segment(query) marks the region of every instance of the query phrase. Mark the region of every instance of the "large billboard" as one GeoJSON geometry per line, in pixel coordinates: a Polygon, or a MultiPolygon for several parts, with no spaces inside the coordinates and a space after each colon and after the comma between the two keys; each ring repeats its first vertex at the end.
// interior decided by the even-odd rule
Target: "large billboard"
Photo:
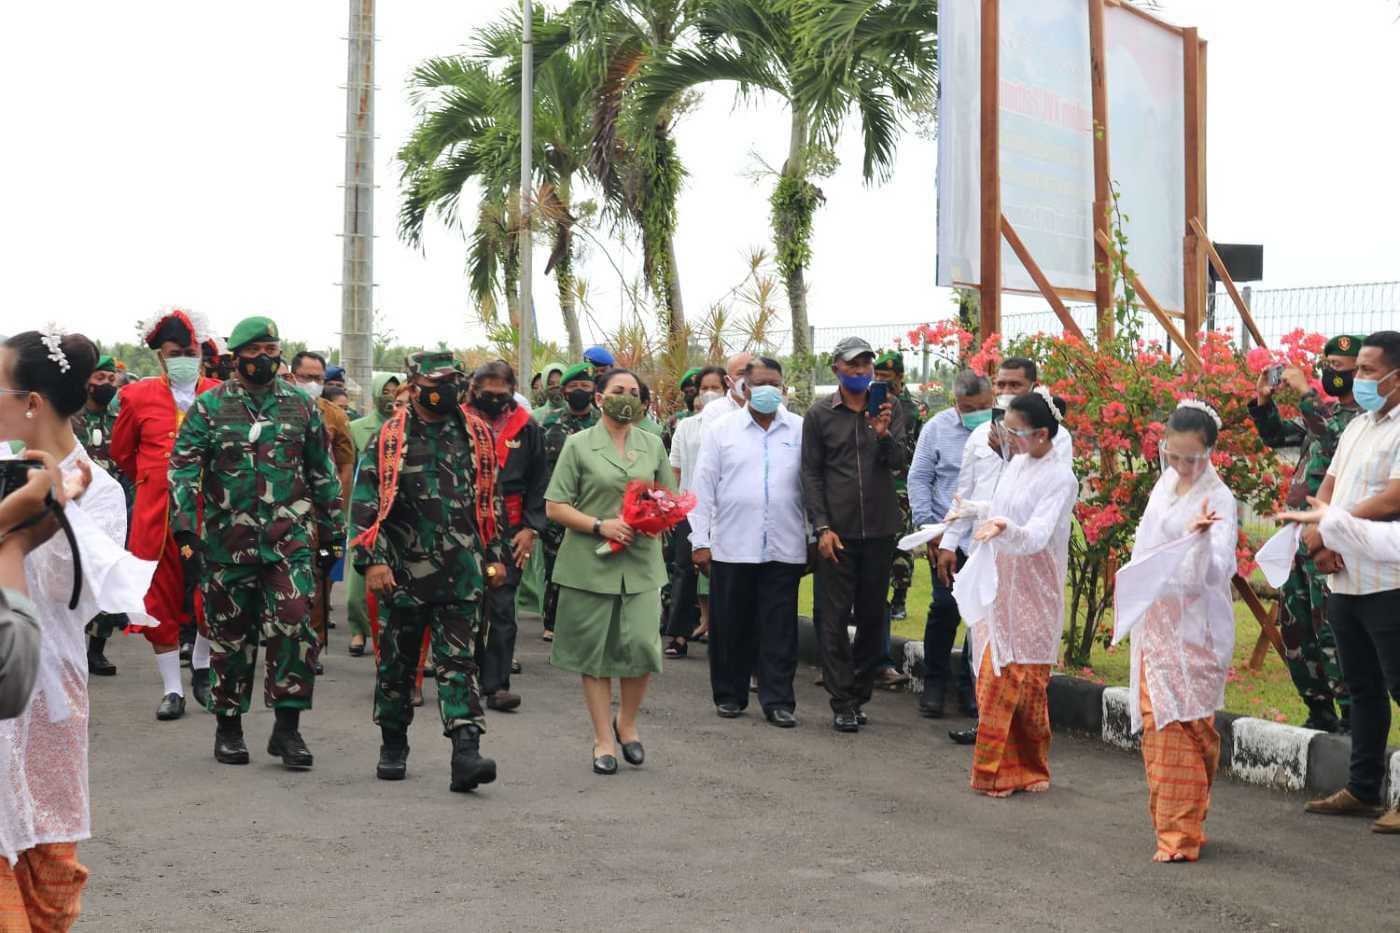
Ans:
{"type": "MultiPolygon", "coordinates": [[[[1090,292],[1094,289],[1093,215],[1094,184],[1088,0],[1000,0],[1000,165],[1002,210],[1056,290],[1090,292]]],[[[1132,266],[1164,305],[1179,310],[1183,296],[1184,177],[1182,36],[1132,12],[1110,7],[1105,13],[1110,175],[1119,188],[1132,266]]],[[[939,48],[938,285],[977,286],[980,271],[980,0],[944,0],[940,7],[939,48]]],[[[1003,242],[1003,288],[1038,295],[1035,283],[1003,242]]]]}

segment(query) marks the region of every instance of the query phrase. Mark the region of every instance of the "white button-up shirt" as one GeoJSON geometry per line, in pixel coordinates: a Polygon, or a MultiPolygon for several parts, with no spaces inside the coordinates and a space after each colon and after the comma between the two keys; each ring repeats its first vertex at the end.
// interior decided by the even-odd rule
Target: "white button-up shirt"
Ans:
{"type": "MultiPolygon", "coordinates": [[[[1390,481],[1400,478],[1400,404],[1384,415],[1365,413],[1354,418],[1342,434],[1328,470],[1334,481],[1330,505],[1350,512],[1360,501],[1380,493],[1390,481]]],[[[1343,572],[1328,575],[1329,588],[1334,593],[1346,595],[1366,595],[1400,588],[1400,564],[1372,555],[1348,554],[1343,572]]]]}
{"type": "Polygon", "coordinates": [[[713,560],[729,563],[806,563],[808,540],[800,476],[803,419],[780,406],[767,430],[759,425],[746,407],[719,418],[706,418],[698,464],[691,487],[698,501],[690,516],[692,548],[710,548],[713,560]]]}

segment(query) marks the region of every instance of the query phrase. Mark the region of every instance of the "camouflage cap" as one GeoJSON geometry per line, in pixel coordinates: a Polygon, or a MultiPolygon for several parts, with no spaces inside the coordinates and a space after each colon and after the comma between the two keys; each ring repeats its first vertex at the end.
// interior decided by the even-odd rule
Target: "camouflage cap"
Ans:
{"type": "Polygon", "coordinates": [[[1324,355],[1331,356],[1354,357],[1358,356],[1364,338],[1354,335],[1337,335],[1327,342],[1324,349],[1324,355]]]}
{"type": "Polygon", "coordinates": [[[94,371],[98,371],[111,372],[115,373],[117,368],[114,359],[108,355],[102,355],[99,359],[94,371]]]}
{"type": "Polygon", "coordinates": [[[281,340],[276,323],[269,318],[262,316],[248,317],[238,323],[230,334],[228,341],[229,350],[235,352],[251,342],[277,341],[281,340]]]}
{"type": "Polygon", "coordinates": [[[437,377],[454,374],[463,376],[464,370],[449,350],[430,350],[411,354],[406,361],[406,369],[409,376],[437,377]]]}
{"type": "Polygon", "coordinates": [[[892,350],[881,352],[874,362],[874,369],[879,370],[889,370],[899,373],[904,373],[904,361],[902,352],[892,350]]]}
{"type": "Polygon", "coordinates": [[[592,382],[593,376],[593,365],[588,362],[581,362],[573,365],[566,369],[561,377],[561,385],[567,384],[571,381],[578,379],[586,379],[592,382]]]}
{"type": "Polygon", "coordinates": [[[684,389],[688,383],[697,378],[702,371],[702,367],[692,367],[683,374],[678,384],[679,388],[684,389]]]}

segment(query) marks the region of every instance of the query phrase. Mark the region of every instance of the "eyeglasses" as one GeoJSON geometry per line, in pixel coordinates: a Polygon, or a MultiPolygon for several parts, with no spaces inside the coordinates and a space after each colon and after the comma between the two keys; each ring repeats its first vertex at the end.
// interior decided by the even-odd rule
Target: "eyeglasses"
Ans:
{"type": "Polygon", "coordinates": [[[32,393],[27,390],[21,390],[5,388],[0,388],[0,395],[11,395],[21,397],[26,397],[32,393]]]}
{"type": "Polygon", "coordinates": [[[1024,439],[1032,437],[1040,429],[1036,428],[1024,429],[1015,429],[1007,426],[1003,423],[1001,427],[1002,430],[1015,436],[1024,439]]]}

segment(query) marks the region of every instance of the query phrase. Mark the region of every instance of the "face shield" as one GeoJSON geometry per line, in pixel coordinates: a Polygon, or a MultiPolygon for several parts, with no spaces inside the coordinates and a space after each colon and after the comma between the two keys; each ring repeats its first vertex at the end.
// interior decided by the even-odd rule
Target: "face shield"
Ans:
{"type": "Polygon", "coordinates": [[[1178,476],[1188,482],[1193,482],[1203,474],[1210,461],[1214,449],[1208,448],[1199,453],[1184,453],[1173,450],[1169,441],[1164,441],[1159,448],[1159,461],[1163,474],[1169,468],[1175,470],[1178,476]]]}
{"type": "Polygon", "coordinates": [[[1011,456],[1028,453],[1036,438],[1037,433],[1045,429],[1039,428],[1025,428],[1021,429],[1013,428],[1003,422],[1000,426],[1003,442],[1004,453],[1004,457],[1009,460],[1011,456]]]}

